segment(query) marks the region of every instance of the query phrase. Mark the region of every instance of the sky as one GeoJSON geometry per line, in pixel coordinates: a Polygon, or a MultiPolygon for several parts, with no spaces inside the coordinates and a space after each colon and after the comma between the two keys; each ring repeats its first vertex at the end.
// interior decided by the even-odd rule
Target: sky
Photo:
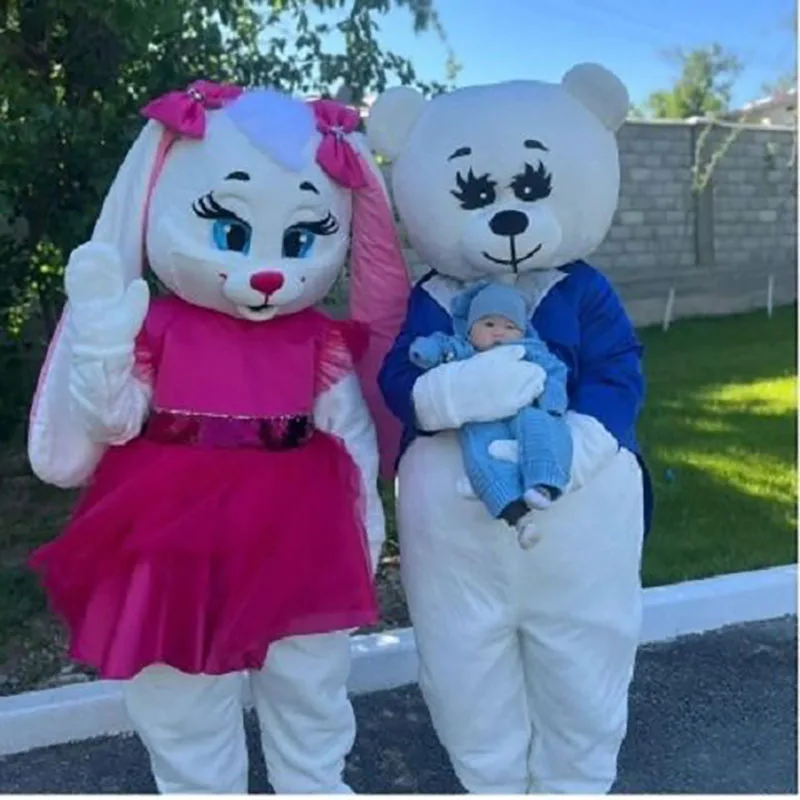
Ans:
{"type": "MultiPolygon", "coordinates": [[[[641,104],[652,91],[669,88],[677,75],[677,67],[662,55],[664,51],[677,47],[689,49],[717,42],[740,57],[745,66],[732,95],[734,108],[762,96],[762,85],[791,69],[796,55],[796,34],[792,28],[793,0],[433,0],[461,69],[456,85],[488,83],[527,76],[556,82],[570,66],[582,61],[596,61],[611,69],[626,83],[633,103],[641,104]]],[[[435,33],[413,34],[410,12],[398,7],[380,20],[380,41],[385,47],[410,59],[422,80],[443,80],[447,50],[435,33]]]]}

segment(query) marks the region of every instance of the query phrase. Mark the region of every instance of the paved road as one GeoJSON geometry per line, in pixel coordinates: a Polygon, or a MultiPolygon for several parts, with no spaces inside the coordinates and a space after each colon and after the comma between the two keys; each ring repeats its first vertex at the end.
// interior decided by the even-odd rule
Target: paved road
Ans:
{"type": "MultiPolygon", "coordinates": [[[[642,649],[633,688],[629,734],[621,756],[617,793],[797,794],[797,646],[795,617],[743,626],[642,649]]],[[[426,709],[414,687],[356,698],[360,736],[349,764],[349,782],[360,793],[458,793],[462,791],[432,730],[426,709]]],[[[153,793],[144,751],[136,738],[127,736],[52,747],[0,759],[0,793],[153,793]]],[[[254,746],[252,719],[248,721],[253,758],[251,788],[259,794],[269,790],[262,762],[254,746]]]]}

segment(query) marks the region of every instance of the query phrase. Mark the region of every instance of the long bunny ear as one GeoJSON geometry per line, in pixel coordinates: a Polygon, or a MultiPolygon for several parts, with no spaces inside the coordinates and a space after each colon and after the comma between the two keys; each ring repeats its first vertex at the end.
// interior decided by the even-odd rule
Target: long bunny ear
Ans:
{"type": "Polygon", "coordinates": [[[352,319],[363,323],[369,328],[370,336],[367,352],[357,365],[366,401],[377,429],[381,460],[381,477],[388,479],[393,476],[401,438],[401,426],[385,405],[379,390],[377,377],[384,358],[396,339],[403,323],[410,286],[409,272],[404,257],[387,191],[379,168],[372,157],[363,137],[353,133],[349,139],[357,147],[364,166],[365,184],[353,192],[353,215],[350,260],[349,311],[352,319]]]}
{"type": "MultiPolygon", "coordinates": [[[[70,310],[67,304],[47,353],[39,378],[31,410],[28,437],[28,455],[34,473],[43,481],[64,488],[81,485],[89,477],[103,453],[105,447],[92,441],[76,424],[70,413],[71,403],[68,388],[70,365],[69,316],[70,310]]],[[[160,124],[152,121],[147,123],[126,156],[109,190],[94,228],[91,240],[111,245],[117,249],[125,270],[126,282],[142,275],[144,226],[150,191],[171,140],[160,124]]]]}

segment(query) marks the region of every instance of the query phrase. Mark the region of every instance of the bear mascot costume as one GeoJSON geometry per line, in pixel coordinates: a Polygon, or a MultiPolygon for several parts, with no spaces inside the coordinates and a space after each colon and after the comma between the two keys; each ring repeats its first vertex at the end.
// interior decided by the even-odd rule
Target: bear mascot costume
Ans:
{"type": "MultiPolygon", "coordinates": [[[[641,610],[640,556],[650,511],[649,486],[634,430],[644,395],[640,343],[610,281],[584,261],[606,237],[619,200],[620,169],[615,135],[629,110],[628,92],[616,76],[597,64],[581,64],[569,70],[558,84],[526,80],[462,88],[428,101],[409,87],[390,88],[376,99],[367,122],[367,136],[374,150],[391,161],[390,191],[410,244],[430,271],[412,288],[403,327],[378,377],[386,403],[405,428],[398,471],[398,521],[403,582],[418,645],[421,687],[435,727],[465,788],[473,793],[603,793],[615,780],[617,755],[626,730],[628,692],[639,638],[641,610]],[[470,491],[455,431],[467,423],[505,420],[536,400],[543,390],[545,372],[511,344],[423,371],[409,359],[409,346],[417,337],[453,333],[452,302],[477,280],[510,284],[526,297],[532,327],[567,368],[568,410],[565,417],[573,443],[567,490],[546,510],[532,512],[539,542],[527,551],[520,547],[513,527],[492,517],[470,491]]],[[[508,463],[518,457],[515,441],[493,440],[486,455],[508,463]]]]}
{"type": "Polygon", "coordinates": [[[142,112],[148,119],[113,181],[89,241],[71,253],[65,276],[67,304],[40,377],[29,431],[29,454],[35,473],[47,483],[86,488],[66,531],[31,557],[54,609],[69,625],[71,657],[122,683],[126,706],[148,753],[157,787],[162,793],[245,793],[248,769],[242,709],[243,680],[249,680],[271,784],[278,793],[349,793],[341,774],[354,740],[355,721],[347,693],[350,631],[377,618],[373,574],[385,531],[377,487],[380,437],[386,465],[394,463],[400,430],[381,403],[375,376],[400,327],[409,281],[382,177],[358,131],[358,112],[329,99],[307,103],[276,92],[200,81],[152,101],[142,112]],[[337,322],[316,310],[350,256],[352,320],[337,322]],[[143,277],[147,266],[167,291],[153,298],[143,277]]]}

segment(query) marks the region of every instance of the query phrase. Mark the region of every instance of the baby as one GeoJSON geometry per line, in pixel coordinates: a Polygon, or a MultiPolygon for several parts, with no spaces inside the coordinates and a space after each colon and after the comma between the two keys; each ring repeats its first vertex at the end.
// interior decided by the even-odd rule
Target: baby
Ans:
{"type": "MultiPolygon", "coordinates": [[[[458,431],[467,475],[474,493],[486,506],[493,517],[502,519],[517,530],[520,544],[527,549],[535,542],[537,536],[532,510],[544,510],[563,492],[569,478],[572,459],[572,438],[563,416],[567,409],[566,368],[549,350],[530,325],[524,297],[513,288],[500,284],[480,282],[455,299],[452,310],[455,335],[450,336],[439,332],[415,339],[410,346],[409,355],[412,362],[422,369],[430,369],[444,362],[465,359],[496,346],[511,344],[525,346],[525,359],[539,365],[547,373],[543,392],[533,405],[522,409],[513,418],[492,422],[468,423],[458,431]],[[496,460],[488,453],[491,442],[502,439],[516,439],[519,449],[519,464],[496,460]]],[[[490,392],[503,387],[486,387],[490,392]]]]}

